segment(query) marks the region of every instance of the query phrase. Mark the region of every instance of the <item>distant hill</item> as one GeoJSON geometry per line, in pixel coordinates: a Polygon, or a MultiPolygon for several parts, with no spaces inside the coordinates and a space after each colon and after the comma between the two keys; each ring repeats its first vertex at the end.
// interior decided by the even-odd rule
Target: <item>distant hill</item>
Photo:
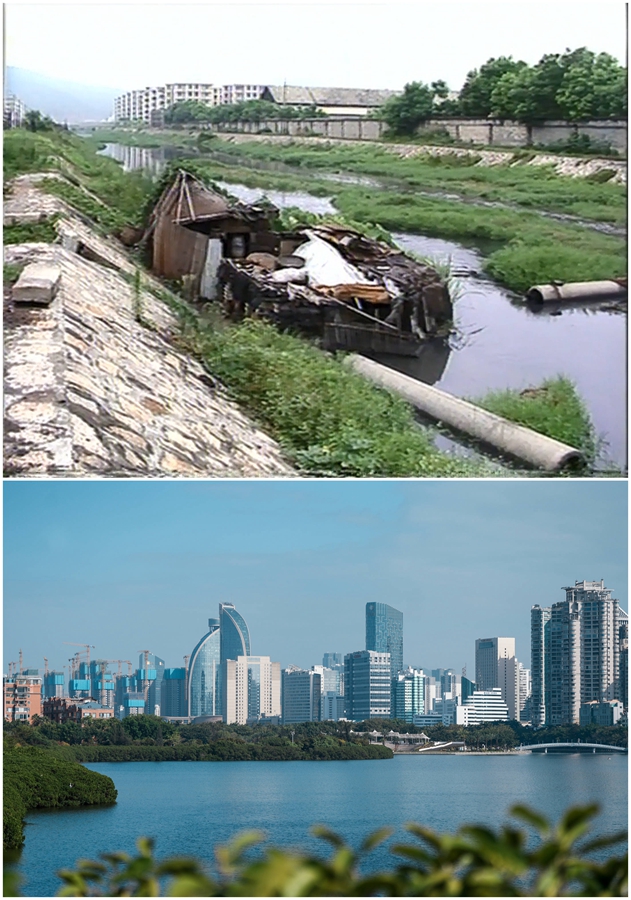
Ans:
{"type": "Polygon", "coordinates": [[[94,86],[53,78],[30,70],[8,66],[5,71],[5,93],[16,95],[27,107],[38,110],[61,123],[66,122],[73,124],[93,120],[104,120],[113,115],[113,99],[125,91],[121,89],[94,86]]]}

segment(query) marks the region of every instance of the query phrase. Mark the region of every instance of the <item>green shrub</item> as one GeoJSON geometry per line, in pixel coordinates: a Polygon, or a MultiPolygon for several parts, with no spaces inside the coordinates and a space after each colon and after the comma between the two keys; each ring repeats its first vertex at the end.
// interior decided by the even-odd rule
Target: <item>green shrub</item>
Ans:
{"type": "Polygon", "coordinates": [[[472,402],[494,413],[533,430],[581,450],[589,464],[593,465],[597,451],[597,442],[592,422],[588,412],[573,383],[565,377],[560,376],[543,382],[541,386],[520,391],[510,390],[490,393],[472,402]]]}

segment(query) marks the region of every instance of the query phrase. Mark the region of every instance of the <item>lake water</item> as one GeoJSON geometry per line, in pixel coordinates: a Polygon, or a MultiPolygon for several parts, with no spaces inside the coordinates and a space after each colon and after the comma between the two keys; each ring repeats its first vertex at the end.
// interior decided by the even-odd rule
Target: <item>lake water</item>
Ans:
{"type": "MultiPolygon", "coordinates": [[[[453,347],[427,347],[418,359],[399,357],[378,357],[380,361],[413,377],[461,397],[474,399],[490,391],[510,388],[519,390],[539,385],[546,379],[562,374],[574,382],[590,413],[597,435],[603,441],[599,465],[606,469],[611,463],[624,468],[627,460],[626,315],[590,304],[580,308],[555,309],[549,304],[538,312],[530,310],[522,299],[482,274],[485,248],[425,236],[400,233],[392,235],[401,248],[435,259],[448,261],[458,283],[458,297],[455,307],[455,320],[458,336],[453,347]]],[[[333,213],[335,209],[330,198],[315,197],[307,193],[267,190],[220,182],[223,187],[245,202],[253,202],[265,194],[278,207],[294,206],[316,213],[333,213]]],[[[155,172],[161,171],[168,156],[187,154],[174,148],[147,149],[108,143],[103,153],[119,160],[126,170],[142,168],[155,172]]],[[[450,446],[450,442],[440,438],[436,443],[450,446]]]]}
{"type": "MultiPolygon", "coordinates": [[[[598,801],[603,809],[595,831],[610,834],[627,828],[627,755],[559,755],[503,754],[484,756],[458,754],[447,756],[399,756],[391,760],[344,762],[149,762],[91,764],[87,767],[112,777],[118,790],[118,804],[106,808],[28,813],[25,846],[19,868],[27,880],[22,892],[29,896],[53,896],[60,885],[54,871],[74,864],[78,858],[94,858],[103,852],[118,850],[133,851],[137,835],[154,836],[157,855],[195,855],[211,866],[214,846],[244,829],[263,829],[275,845],[325,850],[325,845],[308,834],[312,823],[325,823],[355,846],[372,830],[387,824],[399,829],[397,839],[403,837],[403,824],[414,820],[441,831],[453,830],[465,822],[480,822],[495,826],[505,821],[508,808],[516,802],[527,803],[555,820],[569,805],[598,801]]],[[[386,866],[391,858],[386,845],[370,857],[372,867],[386,866]]]]}

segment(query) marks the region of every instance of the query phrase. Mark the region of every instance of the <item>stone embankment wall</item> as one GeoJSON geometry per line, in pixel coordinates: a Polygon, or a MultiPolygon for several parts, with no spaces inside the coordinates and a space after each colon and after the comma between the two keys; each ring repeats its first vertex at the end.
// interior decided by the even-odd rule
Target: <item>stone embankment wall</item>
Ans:
{"type": "MultiPolygon", "coordinates": [[[[492,146],[523,148],[535,145],[547,145],[566,141],[573,136],[588,136],[590,140],[607,143],[625,155],[627,151],[627,125],[625,121],[612,121],[606,120],[574,124],[562,121],[549,121],[537,126],[529,126],[516,122],[496,120],[455,118],[430,120],[418,130],[419,135],[438,131],[447,132],[454,140],[492,146]]],[[[321,118],[302,120],[265,120],[258,123],[242,122],[213,126],[217,131],[259,134],[264,131],[273,134],[293,136],[311,135],[335,139],[370,140],[381,140],[384,136],[387,127],[381,121],[360,116],[321,118]]]]}
{"type": "Polygon", "coordinates": [[[5,404],[4,451],[6,476],[117,476],[260,477],[296,475],[276,443],[253,424],[227,396],[223,388],[202,365],[177,346],[178,325],[169,307],[153,293],[161,285],[143,271],[140,291],[134,288],[135,265],[119,243],[101,236],[62,201],[41,192],[37,186],[38,176],[18,177],[4,209],[5,224],[62,214],[56,225],[61,242],[5,246],[5,263],[36,262],[57,267],[61,272],[60,288],[50,306],[14,305],[10,295],[5,296],[5,404]]]}
{"type": "MultiPolygon", "coordinates": [[[[556,174],[574,177],[584,177],[603,170],[614,172],[609,181],[613,183],[627,183],[627,165],[625,161],[609,158],[587,158],[537,153],[527,161],[516,159],[512,151],[473,149],[449,146],[389,143],[374,143],[383,151],[405,158],[411,158],[421,156],[446,156],[450,155],[475,157],[479,166],[507,165],[514,164],[530,166],[549,165],[554,166],[556,174]]],[[[312,137],[292,137],[284,135],[270,135],[238,134],[222,134],[222,140],[235,143],[256,141],[285,144],[308,144],[321,139],[312,137]]],[[[352,141],[337,139],[328,139],[328,143],[335,145],[351,145],[352,141]]]]}

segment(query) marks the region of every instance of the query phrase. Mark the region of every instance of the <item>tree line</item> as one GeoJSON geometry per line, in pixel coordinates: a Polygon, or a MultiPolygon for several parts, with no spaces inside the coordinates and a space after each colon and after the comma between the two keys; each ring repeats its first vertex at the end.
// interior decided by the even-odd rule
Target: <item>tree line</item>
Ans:
{"type": "Polygon", "coordinates": [[[427,119],[455,116],[504,119],[531,125],[550,120],[561,120],[577,123],[597,119],[627,119],[627,69],[608,53],[597,54],[584,47],[562,53],[546,54],[533,66],[509,56],[492,58],[467,74],[464,84],[456,98],[449,98],[445,81],[437,81],[429,85],[416,81],[406,84],[403,93],[387,101],[377,114],[394,134],[411,134],[427,119]]]}
{"type": "Polygon", "coordinates": [[[233,104],[224,104],[211,107],[199,101],[188,100],[177,103],[165,110],[164,121],[167,125],[190,124],[225,124],[233,122],[250,122],[255,123],[272,119],[308,119],[325,117],[325,114],[314,105],[298,107],[287,106],[270,101],[260,100],[241,101],[233,104]]]}
{"type": "Polygon", "coordinates": [[[5,849],[19,849],[24,842],[23,821],[27,809],[44,808],[64,808],[116,802],[117,792],[111,778],[87,769],[76,762],[61,758],[41,748],[32,746],[22,746],[11,736],[4,741],[3,764],[3,840],[5,849]]]}

